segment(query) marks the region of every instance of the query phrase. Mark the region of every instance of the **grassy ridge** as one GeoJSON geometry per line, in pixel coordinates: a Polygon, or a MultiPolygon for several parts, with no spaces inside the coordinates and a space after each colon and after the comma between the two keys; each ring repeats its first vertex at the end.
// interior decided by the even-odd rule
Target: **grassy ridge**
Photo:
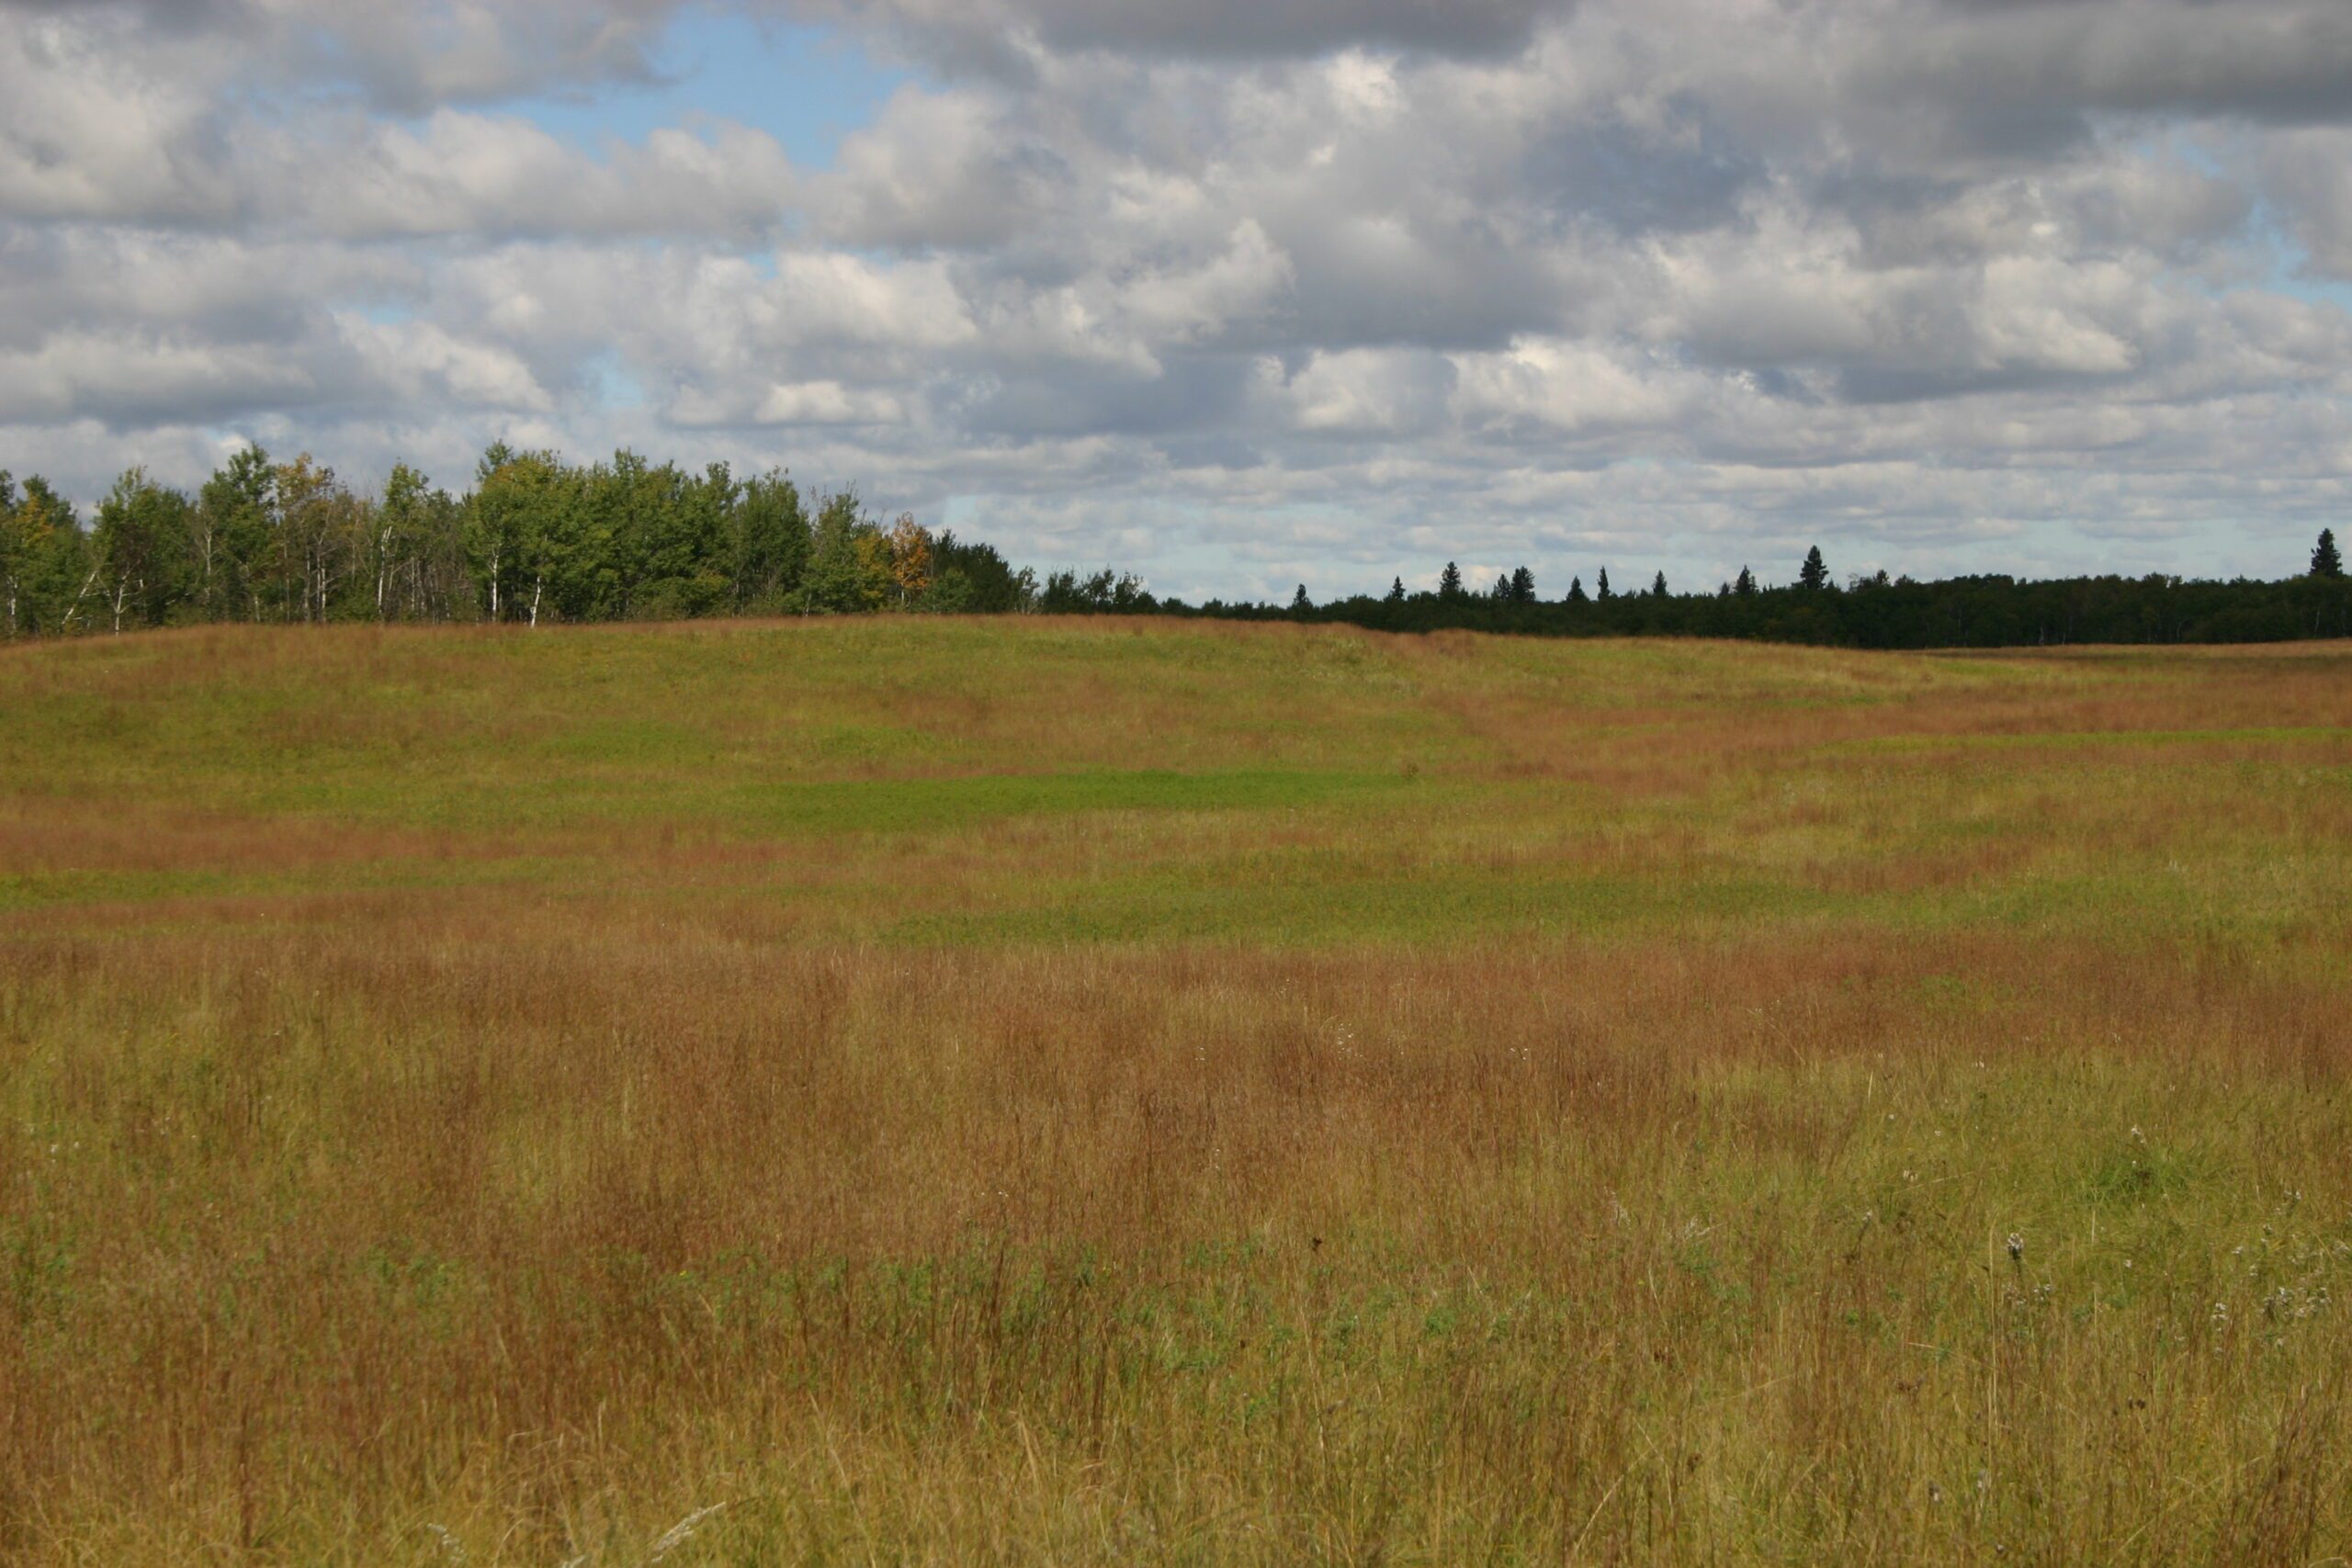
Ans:
{"type": "Polygon", "coordinates": [[[2352,1542],[2345,1017],[2352,1015],[2352,654],[2326,649],[1945,657],[1028,619],[498,633],[208,630],[0,652],[0,1550],[57,1560],[643,1562],[675,1522],[718,1504],[663,1561],[887,1559],[2308,1561],[2352,1542]]]}

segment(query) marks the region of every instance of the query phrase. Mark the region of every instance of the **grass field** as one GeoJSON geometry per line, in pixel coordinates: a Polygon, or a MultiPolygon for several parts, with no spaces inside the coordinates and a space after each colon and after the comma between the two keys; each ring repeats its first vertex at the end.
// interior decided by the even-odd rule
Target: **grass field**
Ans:
{"type": "Polygon", "coordinates": [[[2352,1545],[2352,646],[1891,657],[1755,646],[1385,637],[1287,626],[907,619],[543,633],[205,630],[0,650],[0,1556],[79,1562],[2316,1562],[2352,1545]]]}

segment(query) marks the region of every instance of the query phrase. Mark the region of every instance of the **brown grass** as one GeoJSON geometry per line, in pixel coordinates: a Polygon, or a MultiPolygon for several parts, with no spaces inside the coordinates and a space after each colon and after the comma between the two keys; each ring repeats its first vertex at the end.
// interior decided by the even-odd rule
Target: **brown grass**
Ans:
{"type": "Polygon", "coordinates": [[[880,747],[831,774],[917,780],[1108,764],[1084,713],[903,702],[819,630],[753,634],[752,671],[791,694],[684,723],[645,756],[537,765],[551,790],[607,765],[639,771],[650,800],[532,796],[531,768],[444,725],[497,692],[539,715],[527,732],[567,743],[620,716],[668,715],[676,678],[746,646],[724,634],[185,638],[200,675],[95,646],[0,660],[0,724],[22,719],[40,754],[0,764],[0,1551],[23,1560],[643,1562],[689,1517],[662,1561],[2314,1561],[2352,1542],[2352,1166],[2344,1157],[2351,967],[2341,877],[2352,838],[2342,654],[1940,661],[1771,652],[1149,633],[1125,676],[1085,643],[1128,628],[994,630],[995,687],[1069,679],[1152,720],[1120,720],[1128,766],[1393,767],[1409,735],[1423,779],[1338,804],[1087,810],[776,834],[693,793],[783,729],[872,723],[880,747]],[[282,802],[275,772],[317,757],[298,723],[263,750],[216,743],[256,690],[361,737],[410,656],[437,663],[404,738],[328,799],[282,802]],[[1284,731],[1301,677],[1265,651],[1372,662],[1344,719],[1284,731]],[[571,703],[536,663],[608,643],[641,665],[571,703]],[[503,791],[433,821],[415,791],[435,769],[475,770],[503,791]],[[731,735],[726,761],[663,772],[662,748],[731,735]],[[1342,900],[1372,909],[1358,925],[1287,924],[1342,900]],[[938,936],[907,912],[1012,920],[938,936]],[[87,705],[78,753],[47,704],[87,705]],[[1211,935],[1192,877],[1218,867],[1211,935]]]}

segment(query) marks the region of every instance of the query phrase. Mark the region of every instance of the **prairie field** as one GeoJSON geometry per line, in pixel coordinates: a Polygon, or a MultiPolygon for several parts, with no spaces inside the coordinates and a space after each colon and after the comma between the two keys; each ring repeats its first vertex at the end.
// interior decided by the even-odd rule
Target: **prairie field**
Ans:
{"type": "Polygon", "coordinates": [[[1904,656],[1712,643],[1404,637],[1288,625],[899,618],[519,632],[217,627],[0,649],[0,1558],[79,1563],[1385,1562],[2324,1562],[2352,1551],[2352,644],[1904,656]]]}

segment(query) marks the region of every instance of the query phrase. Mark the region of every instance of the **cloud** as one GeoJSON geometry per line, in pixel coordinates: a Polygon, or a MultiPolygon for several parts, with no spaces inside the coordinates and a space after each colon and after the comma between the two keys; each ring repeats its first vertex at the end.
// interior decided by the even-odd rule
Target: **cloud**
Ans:
{"type": "Polygon", "coordinates": [[[406,455],[453,479],[490,438],[783,462],[1061,562],[1121,558],[1178,590],[1285,592],[1309,561],[1342,562],[1374,587],[1452,556],[1488,572],[1527,558],[1546,581],[1602,565],[1707,580],[1824,536],[1839,569],[2278,568],[2286,542],[2347,500],[2352,185],[2352,10],[2328,0],[759,0],[700,8],[664,0],[0,0],[0,465],[49,469],[90,494],[122,460],[192,479],[239,434],[337,456],[361,478],[406,455]],[[832,30],[914,68],[818,166],[797,166],[770,130],[721,118],[583,134],[602,97],[652,80],[712,9],[832,30]]]}
{"type": "Polygon", "coordinates": [[[1182,5],[1148,0],[806,0],[796,11],[877,30],[916,56],[949,70],[1022,77],[1043,56],[1077,52],[1129,58],[1231,61],[1307,58],[1350,48],[1389,49],[1442,57],[1505,55],[1523,47],[1544,19],[1568,11],[1574,0],[1192,0],[1182,5]]]}
{"type": "Polygon", "coordinates": [[[487,102],[554,86],[648,80],[656,73],[650,52],[678,8],[677,0],[423,0],[390,5],[374,0],[0,0],[0,28],[29,39],[101,39],[113,53],[145,62],[175,61],[201,79],[232,77],[278,88],[347,90],[381,110],[416,114],[442,105],[487,102]]]}

